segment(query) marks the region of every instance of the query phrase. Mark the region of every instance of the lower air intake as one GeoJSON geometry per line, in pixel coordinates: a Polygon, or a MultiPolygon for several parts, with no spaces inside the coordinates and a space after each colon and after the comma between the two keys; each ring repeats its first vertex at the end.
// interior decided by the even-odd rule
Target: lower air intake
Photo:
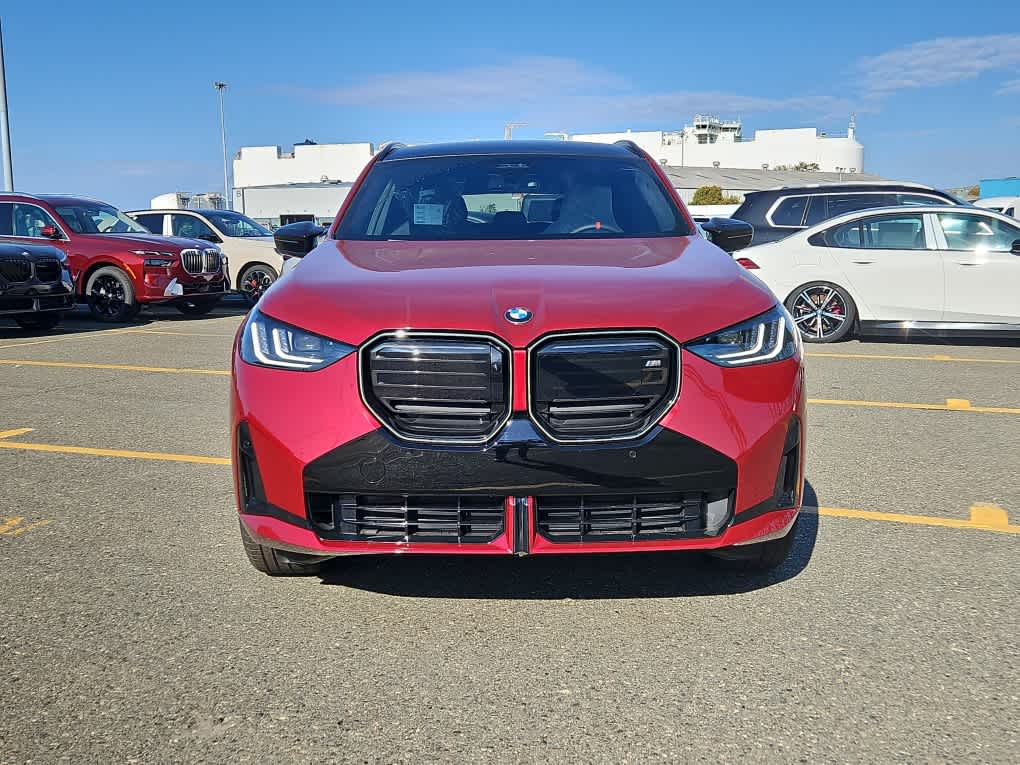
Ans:
{"type": "Polygon", "coordinates": [[[502,534],[505,528],[506,496],[474,496],[339,495],[308,493],[307,500],[309,518],[318,535],[327,540],[434,543],[490,543],[502,534]]]}
{"type": "Polygon", "coordinates": [[[584,495],[535,497],[536,524],[540,534],[551,542],[597,542],[640,541],[710,536],[718,533],[729,519],[731,510],[731,495],[727,492],[708,493],[688,492],[684,493],[643,495],[584,495]]]}

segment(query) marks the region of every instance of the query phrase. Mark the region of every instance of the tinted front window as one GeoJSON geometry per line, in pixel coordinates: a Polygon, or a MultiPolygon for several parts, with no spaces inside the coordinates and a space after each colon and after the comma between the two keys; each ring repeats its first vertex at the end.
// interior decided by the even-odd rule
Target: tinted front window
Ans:
{"type": "Polygon", "coordinates": [[[922,215],[906,215],[869,218],[850,222],[834,228],[829,234],[828,241],[831,246],[843,248],[918,250],[927,248],[922,215]]]}
{"type": "Polygon", "coordinates": [[[1020,227],[989,217],[955,213],[939,213],[938,218],[946,238],[949,249],[981,252],[986,251],[1010,251],[1014,241],[1020,240],[1020,227]]]}
{"type": "Polygon", "coordinates": [[[272,236],[272,233],[253,220],[239,213],[225,212],[212,212],[205,214],[209,221],[225,235],[231,237],[263,237],[272,236]]]}
{"type": "Polygon", "coordinates": [[[171,214],[171,231],[174,236],[190,238],[202,238],[207,239],[216,235],[206,223],[196,216],[180,214],[171,214]]]}
{"type": "Polygon", "coordinates": [[[907,206],[916,205],[925,206],[950,204],[948,200],[917,194],[901,193],[896,195],[897,199],[897,204],[907,206]]]}
{"type": "Polygon", "coordinates": [[[56,228],[54,220],[46,211],[36,205],[16,202],[13,206],[13,220],[14,236],[21,237],[43,238],[42,228],[49,226],[56,228]]]}
{"type": "Polygon", "coordinates": [[[0,236],[13,236],[13,204],[9,202],[0,202],[0,236]]]}
{"type": "Polygon", "coordinates": [[[877,207],[894,206],[897,202],[897,194],[875,193],[850,193],[846,194],[839,194],[827,195],[827,210],[829,219],[851,212],[877,207]]]}
{"type": "Polygon", "coordinates": [[[146,228],[133,219],[111,206],[95,202],[82,201],[72,204],[55,206],[56,213],[72,231],[82,234],[150,233],[146,228]]]}
{"type": "Polygon", "coordinates": [[[479,155],[383,161],[375,166],[354,198],[335,235],[339,239],[480,240],[489,239],[598,238],[690,235],[691,231],[675,203],[647,163],[638,158],[580,158],[559,156],[479,155]]]}
{"type": "Polygon", "coordinates": [[[152,233],[162,235],[163,231],[163,214],[144,214],[135,216],[136,220],[152,233]]]}

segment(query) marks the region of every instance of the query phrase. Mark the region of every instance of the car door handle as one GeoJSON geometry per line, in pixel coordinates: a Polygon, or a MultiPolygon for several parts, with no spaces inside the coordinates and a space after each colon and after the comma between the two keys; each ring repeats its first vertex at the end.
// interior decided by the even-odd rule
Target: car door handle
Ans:
{"type": "Polygon", "coordinates": [[[962,266],[978,266],[983,264],[979,262],[967,261],[956,261],[956,263],[962,266]]]}
{"type": "Polygon", "coordinates": [[[853,260],[852,262],[855,264],[865,265],[868,264],[872,264],[875,262],[872,260],[853,260]]]}

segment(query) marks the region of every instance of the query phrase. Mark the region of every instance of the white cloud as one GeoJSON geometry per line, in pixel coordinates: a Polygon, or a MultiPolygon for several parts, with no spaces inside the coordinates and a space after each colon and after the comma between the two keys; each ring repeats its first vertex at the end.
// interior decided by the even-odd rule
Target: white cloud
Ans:
{"type": "Polygon", "coordinates": [[[997,95],[1005,95],[1020,94],[1020,79],[1016,79],[1004,82],[996,92],[997,95]]]}
{"type": "Polygon", "coordinates": [[[915,43],[875,56],[862,59],[857,66],[863,75],[862,88],[870,94],[884,95],[903,90],[928,87],[958,82],[974,78],[984,73],[1020,66],[1020,35],[1016,34],[939,38],[915,43]]]}
{"type": "Polygon", "coordinates": [[[731,93],[717,90],[644,93],[625,77],[569,58],[533,56],[510,59],[504,63],[442,71],[416,71],[376,75],[350,86],[335,88],[285,88],[290,94],[338,106],[399,111],[465,113],[500,113],[512,118],[569,129],[587,128],[592,122],[679,125],[697,112],[732,116],[787,110],[817,118],[844,117],[854,108],[850,102],[829,96],[792,96],[774,97],[731,93]]]}

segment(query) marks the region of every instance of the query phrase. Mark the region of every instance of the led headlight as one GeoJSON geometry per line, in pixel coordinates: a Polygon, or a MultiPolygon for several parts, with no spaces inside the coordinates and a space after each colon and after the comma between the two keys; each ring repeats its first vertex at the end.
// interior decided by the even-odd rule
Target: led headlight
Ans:
{"type": "Polygon", "coordinates": [[[765,313],[689,343],[686,348],[697,355],[720,366],[737,367],[779,361],[794,356],[800,345],[800,336],[789,313],[780,305],[765,313]]]}
{"type": "Polygon", "coordinates": [[[162,253],[157,251],[135,250],[131,253],[143,257],[143,263],[145,267],[152,267],[163,268],[172,266],[174,262],[173,256],[169,253],[162,253]]]}
{"type": "Polygon", "coordinates": [[[317,371],[343,358],[356,349],[349,345],[298,329],[261,314],[257,309],[253,309],[248,318],[241,340],[240,353],[243,360],[250,364],[274,368],[301,371],[317,371]]]}

